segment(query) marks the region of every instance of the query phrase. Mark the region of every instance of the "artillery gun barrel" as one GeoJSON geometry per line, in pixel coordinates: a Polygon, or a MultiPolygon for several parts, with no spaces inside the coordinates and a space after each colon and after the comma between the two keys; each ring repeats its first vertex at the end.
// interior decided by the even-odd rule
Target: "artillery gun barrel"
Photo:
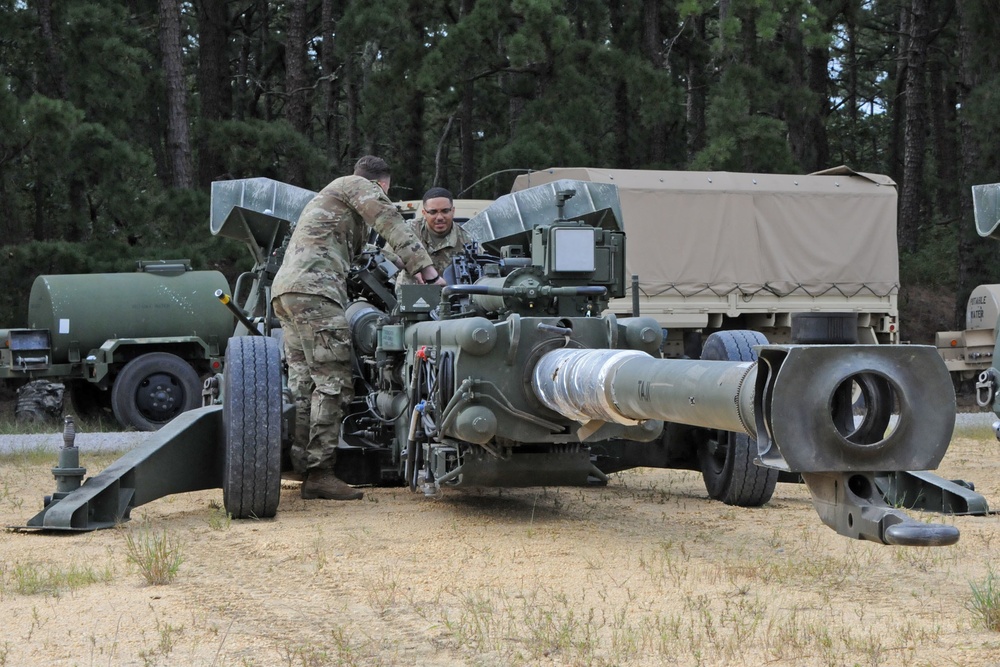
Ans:
{"type": "Polygon", "coordinates": [[[842,535],[890,544],[933,546],[953,544],[960,538],[956,527],[915,521],[886,503],[877,491],[875,471],[926,470],[937,468],[949,444],[955,421],[955,399],[947,369],[934,348],[927,346],[783,346],[759,346],[757,363],[655,359],[636,351],[580,349],[560,349],[543,354],[532,373],[532,389],[541,402],[564,417],[583,423],[602,421],[631,424],[650,418],[728,431],[742,431],[756,438],[759,464],[801,474],[822,521],[842,535]],[[852,398],[854,387],[860,387],[867,412],[856,418],[852,398]]]}
{"type": "Polygon", "coordinates": [[[531,375],[534,393],[544,405],[567,418],[583,423],[594,420],[626,424],[655,419],[726,431],[744,432],[757,439],[761,462],[772,467],[799,472],[882,470],[929,470],[937,467],[949,444],[955,420],[955,400],[948,373],[933,347],[860,345],[796,346],[769,345],[760,347],[758,362],[656,359],[637,351],[585,349],[560,349],[544,354],[531,375]],[[865,414],[855,418],[851,394],[856,384],[865,396],[865,414]]]}
{"type": "Polygon", "coordinates": [[[560,349],[548,353],[541,358],[534,371],[533,386],[536,395],[546,406],[568,418],[583,422],[597,419],[609,422],[631,425],[643,420],[656,419],[725,430],[746,432],[755,437],[753,404],[756,362],[731,362],[654,359],[640,351],[560,349]]]}

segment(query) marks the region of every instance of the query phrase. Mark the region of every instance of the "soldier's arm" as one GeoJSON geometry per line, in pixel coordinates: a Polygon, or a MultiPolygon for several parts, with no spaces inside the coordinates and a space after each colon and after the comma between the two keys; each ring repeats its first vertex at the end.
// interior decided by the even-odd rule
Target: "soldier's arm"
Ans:
{"type": "Polygon", "coordinates": [[[348,202],[361,216],[363,220],[380,234],[402,261],[406,270],[413,275],[419,274],[423,269],[432,266],[433,262],[427,251],[388,198],[376,184],[369,182],[370,187],[358,193],[348,202]]]}
{"type": "Polygon", "coordinates": [[[382,249],[382,253],[384,257],[395,265],[399,268],[405,270],[403,262],[387,243],[382,249]]]}

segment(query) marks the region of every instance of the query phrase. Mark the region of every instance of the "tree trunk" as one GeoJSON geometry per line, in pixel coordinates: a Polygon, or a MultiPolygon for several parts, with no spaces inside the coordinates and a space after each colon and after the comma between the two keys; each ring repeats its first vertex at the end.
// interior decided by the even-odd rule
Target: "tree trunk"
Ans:
{"type": "Polygon", "coordinates": [[[340,160],[340,137],[337,113],[338,98],[337,63],[334,44],[337,21],[334,11],[334,0],[322,0],[321,13],[321,22],[322,38],[320,54],[321,73],[324,78],[321,84],[323,111],[322,125],[323,129],[323,143],[330,173],[341,173],[340,160]]]}
{"type": "Polygon", "coordinates": [[[936,169],[936,210],[942,218],[954,220],[960,213],[958,206],[959,193],[958,188],[958,156],[956,151],[958,140],[955,131],[955,111],[957,103],[955,89],[943,58],[934,57],[929,64],[929,79],[931,110],[930,114],[936,169]]]}
{"type": "Polygon", "coordinates": [[[199,0],[198,13],[199,66],[197,78],[200,114],[198,168],[198,185],[207,189],[213,180],[221,176],[224,168],[221,154],[212,148],[206,138],[213,130],[213,124],[223,119],[226,113],[225,106],[229,88],[228,63],[226,48],[229,34],[229,23],[226,3],[215,0],[199,0]]]}
{"type": "MultiPolygon", "coordinates": [[[[903,128],[905,123],[906,111],[904,103],[909,72],[906,62],[906,56],[909,42],[910,14],[907,8],[899,6],[899,40],[895,59],[887,64],[887,78],[895,84],[889,101],[888,99],[890,120],[890,138],[887,150],[887,171],[891,178],[899,184],[902,184],[903,178],[901,166],[903,161],[903,128]]],[[[900,0],[903,5],[909,0],[900,0]]]]}
{"type": "Polygon", "coordinates": [[[461,169],[460,184],[462,191],[471,186],[475,179],[475,156],[473,132],[474,88],[474,82],[467,80],[463,84],[460,106],[460,137],[461,169]]]}
{"type": "MultiPolygon", "coordinates": [[[[931,126],[937,177],[935,181],[936,185],[935,209],[941,219],[955,221],[960,220],[961,214],[958,200],[962,197],[958,181],[958,147],[959,141],[956,118],[957,101],[956,94],[956,80],[960,66],[953,66],[948,62],[957,52],[958,46],[950,33],[938,32],[928,65],[928,76],[931,126]],[[947,57],[942,52],[942,47],[947,49],[947,57]]],[[[937,7],[933,22],[939,26],[951,18],[937,7]]]]}
{"type": "MultiPolygon", "coordinates": [[[[613,158],[614,166],[618,168],[632,168],[632,156],[630,148],[630,130],[632,123],[629,102],[629,89],[623,73],[619,72],[617,80],[608,82],[613,89],[614,100],[613,113],[614,136],[615,140],[613,158]]],[[[624,5],[616,0],[610,0],[609,5],[611,32],[611,44],[624,52],[623,44],[628,39],[623,35],[624,27],[624,5]]]]}
{"type": "MultiPolygon", "coordinates": [[[[460,173],[460,186],[462,191],[471,186],[476,177],[473,131],[475,94],[474,81],[466,80],[462,85],[459,113],[460,120],[459,129],[459,139],[461,164],[460,173]]],[[[475,0],[461,0],[461,16],[464,18],[469,16],[475,8],[475,0]]]]}
{"type": "Polygon", "coordinates": [[[418,90],[412,90],[405,104],[408,121],[401,129],[403,133],[401,144],[403,161],[398,170],[401,176],[399,180],[401,185],[411,188],[415,199],[421,197],[424,191],[424,181],[421,167],[424,142],[423,140],[425,99],[423,93],[418,90]]]}
{"type": "MultiPolygon", "coordinates": [[[[308,135],[309,115],[307,101],[305,66],[306,32],[305,28],[306,10],[306,0],[288,0],[288,18],[287,35],[284,46],[285,58],[285,88],[286,102],[284,116],[295,130],[301,134],[308,135]]],[[[305,175],[305,166],[300,160],[290,159],[288,166],[288,178],[291,183],[297,185],[304,185],[305,175]]]]}
{"type": "Polygon", "coordinates": [[[39,21],[40,32],[45,48],[45,75],[39,78],[39,88],[49,97],[64,100],[68,99],[68,87],[65,74],[65,68],[62,63],[62,47],[58,36],[53,30],[51,0],[36,0],[36,9],[39,21]]]}
{"type": "Polygon", "coordinates": [[[43,176],[36,172],[36,176],[31,187],[34,206],[34,213],[32,233],[32,240],[37,241],[44,241],[47,237],[45,223],[46,217],[44,209],[45,201],[45,180],[43,176]]]}
{"type": "MultiPolygon", "coordinates": [[[[642,47],[643,55],[656,71],[666,70],[667,64],[664,54],[664,37],[661,27],[660,4],[658,0],[643,0],[642,14],[643,18],[642,47]]],[[[661,117],[652,121],[649,128],[650,140],[647,148],[648,152],[645,161],[662,167],[667,159],[667,125],[665,119],[661,117]]]]}
{"type": "Polygon", "coordinates": [[[919,228],[924,214],[923,197],[923,172],[925,160],[927,118],[926,81],[927,52],[929,41],[929,0],[912,0],[910,7],[910,37],[905,55],[907,72],[907,78],[904,103],[905,107],[903,180],[900,197],[899,239],[901,252],[915,252],[919,244],[919,228]]]}
{"type": "Polygon", "coordinates": [[[857,137],[857,131],[859,122],[858,75],[859,66],[857,52],[857,42],[858,34],[856,22],[856,5],[852,4],[845,12],[845,29],[847,44],[847,66],[846,70],[847,86],[847,93],[845,102],[848,121],[849,135],[847,144],[849,148],[845,157],[850,165],[855,163],[859,153],[857,137]]]}
{"type": "Polygon", "coordinates": [[[827,48],[813,48],[808,50],[808,87],[813,96],[814,104],[812,113],[808,113],[806,135],[812,146],[810,153],[811,160],[804,164],[807,171],[817,171],[830,167],[830,150],[826,126],[827,119],[830,114],[830,81],[828,68],[830,56],[827,48]]]}
{"type": "MultiPolygon", "coordinates": [[[[817,170],[812,166],[817,162],[816,149],[811,134],[810,119],[811,115],[800,109],[798,101],[793,96],[791,104],[787,98],[782,98],[779,102],[779,117],[784,119],[787,129],[787,141],[792,155],[801,170],[808,172],[817,170]]],[[[792,89],[798,91],[807,87],[812,88],[811,72],[811,59],[808,54],[798,20],[793,15],[785,27],[783,37],[788,52],[789,72],[785,84],[792,89]]]]}
{"type": "Polygon", "coordinates": [[[706,131],[707,83],[706,69],[708,54],[706,42],[706,20],[704,14],[699,14],[694,19],[692,45],[688,59],[686,97],[685,103],[687,138],[687,158],[689,162],[705,145],[706,131]]]}
{"type": "Polygon", "coordinates": [[[170,173],[170,187],[186,190],[192,186],[191,149],[188,131],[189,122],[187,108],[187,96],[184,78],[181,44],[180,7],[178,0],[159,0],[159,38],[162,64],[165,80],[166,108],[166,150],[170,173]]]}
{"type": "Polygon", "coordinates": [[[344,154],[349,156],[349,162],[353,162],[362,156],[359,119],[360,95],[360,89],[357,56],[353,54],[345,64],[346,118],[346,143],[344,154]]]}

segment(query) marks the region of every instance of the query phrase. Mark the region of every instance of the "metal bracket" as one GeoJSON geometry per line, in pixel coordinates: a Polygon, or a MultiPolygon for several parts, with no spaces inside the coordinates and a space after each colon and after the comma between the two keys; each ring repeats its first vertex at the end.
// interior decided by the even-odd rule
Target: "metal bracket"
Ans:
{"type": "Polygon", "coordinates": [[[975,492],[971,485],[947,480],[933,473],[922,471],[894,471],[894,472],[875,474],[875,483],[884,500],[891,506],[956,515],[986,515],[990,513],[988,503],[985,497],[975,492]]]}

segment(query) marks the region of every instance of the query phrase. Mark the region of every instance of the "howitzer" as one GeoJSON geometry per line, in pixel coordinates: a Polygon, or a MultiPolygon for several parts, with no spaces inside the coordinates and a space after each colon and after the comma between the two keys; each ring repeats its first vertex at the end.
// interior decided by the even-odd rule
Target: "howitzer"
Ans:
{"type": "MultiPolygon", "coordinates": [[[[954,425],[955,399],[948,373],[934,348],[917,346],[768,345],[761,335],[747,331],[719,331],[706,341],[702,359],[659,359],[663,333],[655,320],[639,316],[620,318],[605,312],[608,302],[625,294],[625,235],[614,185],[561,181],[504,197],[467,224],[481,242],[454,259],[449,287],[403,286],[394,294],[388,282],[394,271],[375,249],[360,256],[348,284],[357,299],[346,311],[353,342],[355,397],[344,421],[336,465],[337,476],[354,485],[405,485],[430,495],[449,488],[479,486],[604,485],[612,472],[638,466],[702,469],[711,496],[735,504],[763,504],[781,477],[805,480],[822,520],[841,534],[889,544],[946,545],[958,540],[958,529],[915,521],[885,501],[887,472],[936,468],[946,451],[954,425]]],[[[81,470],[71,456],[57,498],[27,524],[34,529],[89,530],[127,518],[131,508],[171,492],[223,487],[225,507],[236,519],[276,515],[285,450],[290,444],[293,406],[283,381],[278,333],[264,299],[256,294],[263,336],[242,336],[229,341],[225,376],[207,387],[214,404],[181,416],[142,446],[84,484],[65,480],[81,470]]],[[[265,226],[269,213],[256,211],[243,236],[258,248],[255,292],[261,292],[280,241],[280,219],[265,226]]]]}

